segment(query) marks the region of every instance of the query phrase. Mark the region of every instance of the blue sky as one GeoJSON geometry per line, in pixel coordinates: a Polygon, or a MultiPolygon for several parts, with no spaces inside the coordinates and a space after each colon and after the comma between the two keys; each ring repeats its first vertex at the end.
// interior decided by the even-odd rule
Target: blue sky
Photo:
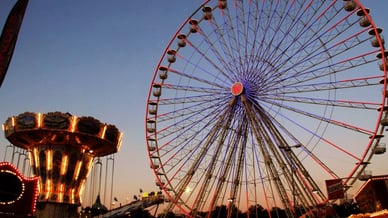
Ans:
{"type": "MultiPolygon", "coordinates": [[[[26,111],[40,112],[63,111],[79,116],[92,116],[103,122],[116,125],[124,134],[121,150],[116,156],[115,187],[119,199],[131,196],[141,187],[145,190],[155,188],[155,179],[149,166],[144,137],[144,119],[147,96],[152,77],[158,61],[168,42],[180,25],[203,2],[199,0],[124,0],[106,1],[100,0],[64,1],[31,0],[28,6],[14,55],[6,77],[0,90],[0,121],[4,122],[9,116],[17,115],[26,111]]],[[[371,15],[377,25],[388,31],[388,27],[386,10],[388,2],[376,0],[362,0],[363,4],[371,9],[371,15]]],[[[2,26],[15,0],[0,0],[0,25],[2,26]]],[[[0,138],[0,154],[3,154],[5,145],[9,144],[2,134],[0,138]]]]}
{"type": "MultiPolygon", "coordinates": [[[[39,112],[61,111],[71,113],[78,116],[92,116],[104,122],[116,125],[124,134],[122,146],[116,160],[117,187],[130,196],[142,186],[144,190],[155,189],[154,177],[149,167],[144,138],[144,119],[147,94],[155,67],[167,43],[177,28],[199,5],[200,1],[160,0],[144,1],[140,0],[134,1],[75,1],[69,2],[34,0],[29,2],[12,61],[0,92],[1,109],[0,118],[2,123],[9,117],[26,111],[39,112]]],[[[15,0],[1,0],[0,5],[0,22],[2,26],[15,0]]],[[[0,138],[1,154],[8,143],[2,134],[0,138]]]]}

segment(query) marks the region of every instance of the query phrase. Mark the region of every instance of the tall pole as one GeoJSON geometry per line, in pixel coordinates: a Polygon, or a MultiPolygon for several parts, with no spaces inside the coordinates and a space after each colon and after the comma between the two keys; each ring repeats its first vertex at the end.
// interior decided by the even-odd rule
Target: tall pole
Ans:
{"type": "Polygon", "coordinates": [[[293,162],[292,169],[292,189],[293,201],[294,217],[298,217],[296,215],[296,192],[295,194],[296,189],[295,184],[296,186],[295,182],[296,182],[295,180],[296,168],[293,162]]]}

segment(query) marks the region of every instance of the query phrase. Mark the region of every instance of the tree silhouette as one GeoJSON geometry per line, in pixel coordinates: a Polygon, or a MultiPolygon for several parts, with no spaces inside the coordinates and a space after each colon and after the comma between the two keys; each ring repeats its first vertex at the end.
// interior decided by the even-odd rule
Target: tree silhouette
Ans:
{"type": "Polygon", "coordinates": [[[148,210],[145,210],[141,208],[139,208],[135,210],[130,213],[130,217],[139,218],[153,218],[153,217],[149,212],[148,210]]]}

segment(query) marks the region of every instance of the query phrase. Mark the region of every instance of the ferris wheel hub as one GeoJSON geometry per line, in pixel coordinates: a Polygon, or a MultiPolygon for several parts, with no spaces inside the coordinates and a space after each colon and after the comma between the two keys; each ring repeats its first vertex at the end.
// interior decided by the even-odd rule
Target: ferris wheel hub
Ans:
{"type": "Polygon", "coordinates": [[[240,82],[235,82],[231,87],[231,91],[234,96],[238,96],[242,94],[244,90],[244,87],[242,83],[240,82]]]}

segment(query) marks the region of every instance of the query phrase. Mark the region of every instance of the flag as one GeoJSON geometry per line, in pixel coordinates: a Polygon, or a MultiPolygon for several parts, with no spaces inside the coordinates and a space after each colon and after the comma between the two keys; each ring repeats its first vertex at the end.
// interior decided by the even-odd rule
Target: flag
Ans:
{"type": "Polygon", "coordinates": [[[7,19],[0,37],[0,88],[4,79],[9,65],[11,60],[16,43],[18,35],[22,22],[28,2],[28,0],[18,0],[13,7],[7,19]]]}

